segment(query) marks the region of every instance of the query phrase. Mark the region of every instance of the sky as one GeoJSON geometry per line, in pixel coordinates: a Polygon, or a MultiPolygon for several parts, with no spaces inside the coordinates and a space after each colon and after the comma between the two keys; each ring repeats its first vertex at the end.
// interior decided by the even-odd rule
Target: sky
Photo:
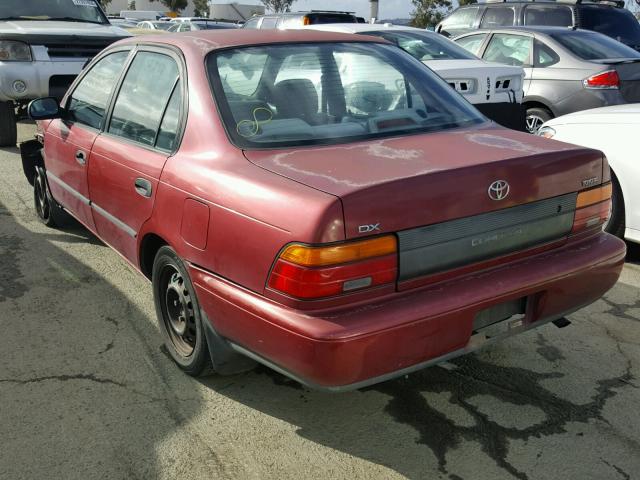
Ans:
{"type": "MultiPolygon", "coordinates": [[[[292,11],[302,10],[321,9],[351,11],[355,11],[360,16],[369,17],[370,11],[370,4],[368,0],[298,0],[293,4],[292,11]]],[[[408,18],[413,9],[410,0],[379,0],[380,12],[380,18],[408,18]]],[[[257,0],[235,0],[239,3],[254,4],[262,4],[257,0]]]]}

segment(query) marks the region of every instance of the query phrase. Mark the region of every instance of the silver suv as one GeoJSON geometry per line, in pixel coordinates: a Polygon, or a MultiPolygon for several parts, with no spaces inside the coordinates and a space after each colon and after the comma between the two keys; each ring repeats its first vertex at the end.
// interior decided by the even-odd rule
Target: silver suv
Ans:
{"type": "Polygon", "coordinates": [[[30,100],[45,96],[61,98],[87,61],[113,42],[130,35],[126,31],[111,25],[96,0],[1,0],[0,5],[0,146],[16,145],[16,119],[30,100]]]}

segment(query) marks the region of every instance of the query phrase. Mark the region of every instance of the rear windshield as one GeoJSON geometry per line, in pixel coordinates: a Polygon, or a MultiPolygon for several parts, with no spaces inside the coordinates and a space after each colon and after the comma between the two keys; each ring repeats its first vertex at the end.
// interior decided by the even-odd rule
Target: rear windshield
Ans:
{"type": "Polygon", "coordinates": [[[105,24],[109,23],[99,7],[96,0],[0,0],[0,21],[12,19],[21,20],[59,20],[105,24]]]}
{"type": "Polygon", "coordinates": [[[207,60],[212,87],[227,130],[236,145],[259,148],[338,143],[396,135],[444,130],[483,123],[485,118],[436,75],[413,58],[393,46],[373,43],[321,43],[317,44],[274,45],[233,49],[210,55],[207,60]]]}
{"type": "Polygon", "coordinates": [[[363,32],[363,34],[379,36],[395,44],[419,60],[423,61],[434,60],[469,59],[478,59],[475,56],[462,47],[440,35],[434,33],[407,31],[384,31],[382,32],[363,32]]]}
{"type": "Polygon", "coordinates": [[[592,30],[606,35],[633,47],[640,48],[640,25],[631,12],[625,9],[605,6],[594,6],[582,5],[579,10],[580,26],[585,29],[592,30]]]}
{"type": "Polygon", "coordinates": [[[640,58],[640,53],[633,49],[621,43],[603,35],[591,32],[569,31],[571,32],[554,33],[550,35],[555,40],[579,58],[586,60],[618,59],[623,58],[640,58]]]}

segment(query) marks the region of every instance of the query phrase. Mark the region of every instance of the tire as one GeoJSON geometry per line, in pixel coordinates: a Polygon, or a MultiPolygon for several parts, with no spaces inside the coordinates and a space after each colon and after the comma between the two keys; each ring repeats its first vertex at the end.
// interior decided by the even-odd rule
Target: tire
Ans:
{"type": "Polygon", "coordinates": [[[542,124],[554,118],[553,114],[548,110],[544,108],[539,108],[527,108],[526,113],[526,128],[528,133],[535,134],[542,124]]]}
{"type": "Polygon", "coordinates": [[[209,352],[201,314],[194,288],[184,264],[172,248],[165,246],[160,248],[155,258],[152,273],[152,282],[155,308],[165,345],[173,360],[187,374],[196,377],[208,375],[214,372],[209,352]]]}
{"type": "Polygon", "coordinates": [[[623,195],[618,181],[612,171],[612,213],[607,223],[605,223],[604,230],[608,233],[624,240],[625,228],[625,208],[623,195]]]}
{"type": "Polygon", "coordinates": [[[17,123],[15,109],[13,102],[0,102],[0,147],[5,147],[16,146],[17,140],[17,123]]]}
{"type": "Polygon", "coordinates": [[[46,177],[45,171],[41,166],[36,166],[33,184],[34,188],[34,206],[39,219],[45,225],[52,228],[61,227],[68,223],[70,219],[69,215],[65,212],[53,198],[50,191],[46,177]]]}

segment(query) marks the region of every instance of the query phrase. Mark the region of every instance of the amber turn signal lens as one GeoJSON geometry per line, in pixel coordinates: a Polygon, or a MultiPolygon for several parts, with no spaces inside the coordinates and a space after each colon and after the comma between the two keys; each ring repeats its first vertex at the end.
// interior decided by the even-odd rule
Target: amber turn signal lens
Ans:
{"type": "Polygon", "coordinates": [[[582,208],[602,202],[611,198],[612,194],[612,185],[613,184],[609,183],[600,187],[581,192],[578,195],[576,203],[576,209],[582,208]]]}
{"type": "Polygon", "coordinates": [[[343,264],[396,253],[397,249],[397,242],[395,236],[385,236],[368,240],[321,247],[315,247],[297,244],[286,247],[279,258],[297,265],[312,267],[325,266],[343,264]]]}

